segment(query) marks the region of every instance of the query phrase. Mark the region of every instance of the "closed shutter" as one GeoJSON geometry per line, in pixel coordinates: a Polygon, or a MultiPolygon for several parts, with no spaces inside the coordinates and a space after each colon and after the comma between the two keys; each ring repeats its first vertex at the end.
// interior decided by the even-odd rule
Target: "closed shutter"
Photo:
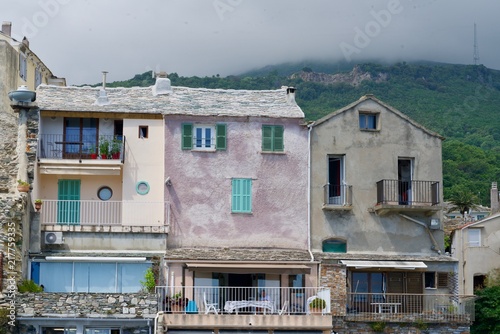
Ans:
{"type": "Polygon", "coordinates": [[[284,132],[284,128],[281,126],[276,126],[275,125],[274,130],[273,150],[274,151],[283,151],[284,149],[284,140],[283,136],[284,132]]]}
{"type": "Polygon", "coordinates": [[[58,210],[57,221],[59,224],[76,225],[80,225],[80,180],[58,180],[58,210]]]}
{"type": "Polygon", "coordinates": [[[226,150],[226,124],[217,124],[216,127],[216,149],[219,150],[226,150]]]}
{"type": "Polygon", "coordinates": [[[423,306],[423,295],[422,297],[423,289],[423,277],[422,279],[423,274],[420,272],[406,272],[407,278],[407,291],[406,291],[409,295],[407,296],[406,305],[406,312],[413,313],[421,313],[423,306]]]}
{"type": "Polygon", "coordinates": [[[448,288],[448,273],[446,272],[438,272],[437,275],[437,288],[448,288]]]}
{"type": "Polygon", "coordinates": [[[262,151],[272,151],[273,149],[273,145],[272,134],[273,130],[272,126],[264,125],[262,127],[262,151]]]}
{"type": "Polygon", "coordinates": [[[250,213],[252,209],[251,191],[252,179],[232,179],[232,212],[239,212],[250,213]]]}
{"type": "Polygon", "coordinates": [[[190,123],[185,123],[183,124],[182,125],[182,149],[184,150],[188,150],[192,149],[193,142],[192,137],[192,133],[193,125],[190,123]]]}

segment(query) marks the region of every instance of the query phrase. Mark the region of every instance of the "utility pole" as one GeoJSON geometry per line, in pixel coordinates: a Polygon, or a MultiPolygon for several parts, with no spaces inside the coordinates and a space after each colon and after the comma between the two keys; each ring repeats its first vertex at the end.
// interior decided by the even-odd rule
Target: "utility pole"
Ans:
{"type": "Polygon", "coordinates": [[[477,37],[477,30],[476,23],[474,23],[474,46],[473,61],[474,65],[478,65],[479,63],[479,55],[477,37]]]}

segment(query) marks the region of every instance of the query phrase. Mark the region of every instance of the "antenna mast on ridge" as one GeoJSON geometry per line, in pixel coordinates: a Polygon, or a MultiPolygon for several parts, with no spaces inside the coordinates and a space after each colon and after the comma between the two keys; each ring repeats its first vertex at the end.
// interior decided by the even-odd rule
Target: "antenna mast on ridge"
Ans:
{"type": "Polygon", "coordinates": [[[478,65],[479,63],[479,55],[477,39],[477,32],[476,23],[474,23],[474,46],[473,61],[474,65],[478,65]]]}

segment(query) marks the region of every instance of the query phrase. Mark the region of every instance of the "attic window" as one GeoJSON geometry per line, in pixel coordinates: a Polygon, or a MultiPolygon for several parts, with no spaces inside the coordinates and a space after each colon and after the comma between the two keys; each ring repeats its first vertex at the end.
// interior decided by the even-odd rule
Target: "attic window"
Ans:
{"type": "Polygon", "coordinates": [[[139,126],[139,138],[148,138],[148,126],[139,126]]]}
{"type": "Polygon", "coordinates": [[[378,128],[379,117],[379,113],[365,112],[361,112],[360,110],[359,117],[359,126],[361,130],[377,130],[378,128]]]}

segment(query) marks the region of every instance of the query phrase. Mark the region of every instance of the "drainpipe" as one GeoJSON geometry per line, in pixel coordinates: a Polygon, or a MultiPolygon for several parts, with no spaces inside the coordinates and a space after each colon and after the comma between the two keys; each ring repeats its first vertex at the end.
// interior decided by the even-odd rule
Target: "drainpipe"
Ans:
{"type": "Polygon", "coordinates": [[[430,230],[427,225],[427,224],[421,222],[415,219],[410,217],[403,214],[399,214],[401,217],[406,218],[406,219],[424,227],[428,233],[430,237],[432,243],[434,247],[433,250],[437,252],[440,256],[442,252],[439,247],[439,246],[436,241],[430,230]]]}
{"type": "Polygon", "coordinates": [[[311,201],[310,197],[311,189],[311,137],[312,125],[315,123],[311,123],[308,127],[308,179],[307,202],[307,211],[308,219],[307,217],[308,234],[307,238],[308,246],[308,251],[309,253],[311,258],[311,262],[315,261],[314,260],[314,257],[311,250],[311,201]]]}

